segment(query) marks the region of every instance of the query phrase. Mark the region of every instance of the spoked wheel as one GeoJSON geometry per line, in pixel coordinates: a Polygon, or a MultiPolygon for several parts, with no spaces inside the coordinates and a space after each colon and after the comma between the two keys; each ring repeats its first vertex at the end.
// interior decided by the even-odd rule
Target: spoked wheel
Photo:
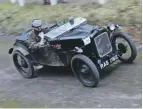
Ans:
{"type": "Polygon", "coordinates": [[[95,79],[94,80],[94,76],[90,67],[85,63],[81,61],[78,61],[77,64],[79,65],[76,65],[80,68],[77,70],[78,75],[79,73],[79,78],[83,80],[85,82],[89,84],[90,84],[94,83],[95,79]]]}
{"type": "Polygon", "coordinates": [[[129,35],[124,33],[125,34],[122,33],[117,34],[119,35],[114,36],[113,41],[113,46],[116,52],[117,50],[118,54],[119,61],[120,59],[121,61],[126,63],[130,63],[134,61],[137,55],[137,51],[136,47],[131,38],[129,35]]]}
{"type": "Polygon", "coordinates": [[[74,73],[79,80],[84,86],[91,87],[96,87],[99,81],[100,77],[99,78],[99,73],[96,67],[92,61],[87,57],[83,55],[77,55],[73,57],[71,62],[71,66],[74,73]]]}
{"type": "Polygon", "coordinates": [[[32,78],[36,76],[36,72],[34,72],[34,69],[32,64],[28,58],[29,57],[25,57],[22,53],[18,51],[14,51],[13,56],[13,61],[15,66],[21,75],[25,78],[32,78]]]}

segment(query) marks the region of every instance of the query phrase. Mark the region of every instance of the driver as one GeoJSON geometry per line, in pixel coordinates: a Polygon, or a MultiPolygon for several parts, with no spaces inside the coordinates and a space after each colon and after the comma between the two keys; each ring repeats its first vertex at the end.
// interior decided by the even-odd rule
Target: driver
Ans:
{"type": "Polygon", "coordinates": [[[30,50],[35,50],[44,46],[44,42],[43,44],[40,43],[41,39],[41,37],[39,37],[39,33],[43,32],[42,31],[42,27],[41,29],[42,23],[42,21],[38,19],[34,19],[32,22],[32,26],[33,30],[32,31],[29,35],[27,40],[29,47],[30,50]]]}

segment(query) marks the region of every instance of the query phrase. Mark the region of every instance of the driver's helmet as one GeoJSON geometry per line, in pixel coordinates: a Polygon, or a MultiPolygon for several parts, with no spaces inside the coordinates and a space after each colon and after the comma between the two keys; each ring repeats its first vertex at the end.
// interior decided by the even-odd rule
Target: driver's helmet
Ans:
{"type": "Polygon", "coordinates": [[[34,30],[39,31],[41,31],[42,21],[38,19],[33,19],[32,24],[32,28],[33,26],[34,30]]]}

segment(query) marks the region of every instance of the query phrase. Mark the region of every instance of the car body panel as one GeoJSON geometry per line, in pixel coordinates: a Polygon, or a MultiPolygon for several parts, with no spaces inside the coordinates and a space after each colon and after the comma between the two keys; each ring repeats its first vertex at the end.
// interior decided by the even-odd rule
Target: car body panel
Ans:
{"type": "MultiPolygon", "coordinates": [[[[48,32],[45,32],[46,37],[50,38],[49,39],[49,41],[50,47],[45,47],[40,49],[33,52],[32,53],[29,49],[28,51],[30,55],[33,62],[36,63],[44,65],[61,66],[66,65],[70,65],[70,61],[73,56],[80,53],[78,53],[75,48],[77,47],[83,50],[81,54],[83,54],[87,56],[91,59],[92,59],[95,64],[100,67],[98,61],[99,59],[102,63],[103,62],[110,59],[111,57],[115,55],[112,51],[103,57],[100,57],[95,43],[94,39],[101,34],[106,32],[107,33],[106,37],[109,37],[109,41],[110,39],[109,34],[106,28],[97,26],[97,25],[89,25],[85,19],[83,19],[80,21],[81,18],[77,18],[79,22],[76,22],[78,23],[74,25],[69,23],[69,21],[67,25],[65,24],[59,26],[56,24],[47,24],[47,26],[43,26],[43,28],[48,32]],[[85,45],[84,39],[85,39],[87,38],[90,40],[88,44],[87,42],[85,45]],[[59,32],[60,29],[60,34],[59,32]]],[[[16,42],[14,43],[20,43],[28,49],[28,48],[25,42],[27,39],[28,34],[33,30],[29,29],[16,38],[16,42]]]]}

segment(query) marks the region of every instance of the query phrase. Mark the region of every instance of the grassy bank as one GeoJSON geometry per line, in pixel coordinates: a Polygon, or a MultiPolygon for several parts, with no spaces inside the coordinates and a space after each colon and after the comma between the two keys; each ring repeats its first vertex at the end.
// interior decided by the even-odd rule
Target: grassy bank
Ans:
{"type": "Polygon", "coordinates": [[[25,7],[19,7],[18,5],[14,5],[7,3],[1,3],[0,6],[0,26],[4,28],[10,32],[11,33],[19,33],[28,27],[30,27],[31,20],[34,18],[39,18],[43,20],[43,22],[55,22],[59,20],[67,19],[68,17],[75,16],[73,17],[79,16],[84,17],[88,19],[89,23],[101,25],[105,25],[111,22],[117,23],[121,25],[125,26],[128,31],[132,32],[133,35],[141,38],[141,22],[142,24],[141,17],[141,0],[113,0],[113,1],[106,4],[102,6],[97,4],[71,5],[73,4],[59,4],[56,6],[44,6],[40,4],[26,4],[25,7]]]}

